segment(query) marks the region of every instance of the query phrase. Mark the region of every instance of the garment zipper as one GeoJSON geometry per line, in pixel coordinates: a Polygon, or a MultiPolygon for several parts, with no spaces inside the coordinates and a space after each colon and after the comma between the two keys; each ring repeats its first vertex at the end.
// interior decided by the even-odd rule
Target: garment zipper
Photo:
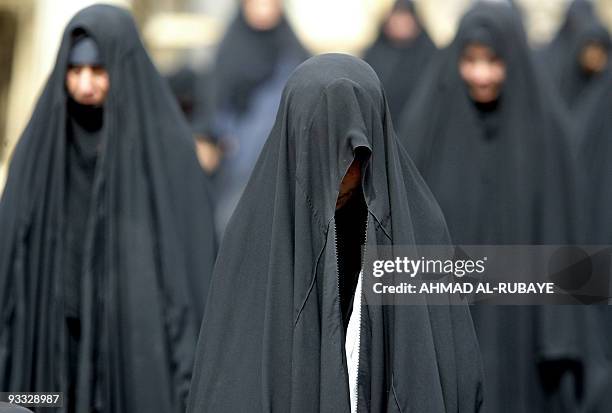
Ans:
{"type": "Polygon", "coordinates": [[[368,223],[368,213],[366,205],[366,217],[365,228],[364,241],[361,259],[361,263],[356,292],[358,300],[355,312],[356,311],[358,327],[357,338],[357,352],[356,375],[354,392],[355,408],[353,413],[358,413],[359,376],[360,360],[361,338],[362,319],[361,318],[362,313],[361,308],[362,303],[363,271],[365,256],[367,249],[368,223]]]}
{"type": "MultiPolygon", "coordinates": [[[[366,207],[366,216],[364,242],[362,251],[360,268],[354,300],[353,313],[356,317],[357,328],[356,355],[357,359],[355,375],[356,373],[354,388],[349,388],[350,396],[350,401],[354,399],[354,407],[351,405],[351,413],[357,413],[358,409],[359,368],[360,359],[361,329],[362,322],[361,317],[362,280],[365,257],[367,250],[367,244],[368,226],[369,226],[367,206],[366,207]]],[[[340,258],[338,250],[338,240],[337,227],[334,220],[335,229],[334,238],[336,254],[337,274],[337,286],[338,302],[340,306],[340,314],[341,312],[340,275],[340,258]]],[[[347,375],[348,377],[349,367],[347,363],[347,375]]],[[[350,385],[350,376],[349,378],[349,387],[350,385]]],[[[346,349],[344,349],[345,353],[346,355],[346,349]]],[[[346,333],[345,338],[346,341],[346,333]]]]}

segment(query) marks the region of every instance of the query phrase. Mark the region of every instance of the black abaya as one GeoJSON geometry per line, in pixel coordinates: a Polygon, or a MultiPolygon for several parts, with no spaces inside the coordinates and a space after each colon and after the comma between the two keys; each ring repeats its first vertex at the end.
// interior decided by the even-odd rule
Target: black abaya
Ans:
{"type": "Polygon", "coordinates": [[[609,186],[612,181],[612,171],[610,159],[612,152],[612,74],[608,74],[601,84],[600,88],[592,91],[587,98],[579,123],[582,141],[578,157],[579,166],[582,173],[581,191],[583,210],[582,242],[607,245],[612,244],[612,213],[610,207],[612,203],[612,196],[609,186]]]}
{"type": "Polygon", "coordinates": [[[212,215],[206,179],[197,162],[190,131],[168,89],[148,57],[129,12],[114,7],[98,5],[84,9],[71,20],[65,31],[55,66],[30,121],[16,148],[0,207],[0,391],[62,391],[67,396],[72,385],[77,396],[58,411],[65,411],[70,404],[76,413],[180,412],[188,389],[198,324],[201,318],[215,251],[212,215]],[[102,127],[94,129],[69,99],[65,87],[68,58],[75,36],[83,32],[95,40],[111,84],[103,109],[102,127]],[[76,346],[78,365],[69,360],[76,346]],[[71,368],[77,378],[70,381],[71,368]]]}
{"type": "Polygon", "coordinates": [[[389,104],[390,111],[394,121],[399,121],[399,117],[404,106],[409,99],[421,76],[434,55],[437,49],[417,15],[413,1],[409,0],[397,0],[392,12],[399,10],[409,12],[413,15],[419,31],[418,35],[414,38],[399,44],[389,39],[382,27],[376,41],[366,52],[364,58],[376,71],[385,89],[389,104]]]}
{"type": "Polygon", "coordinates": [[[248,24],[241,8],[223,37],[217,52],[214,73],[216,104],[218,110],[226,110],[235,111],[241,114],[248,109],[254,95],[261,86],[278,74],[279,66],[283,64],[289,65],[293,68],[307,58],[308,54],[301,44],[284,15],[276,26],[267,30],[257,30],[248,24]]]}
{"type": "Polygon", "coordinates": [[[472,8],[462,20],[455,40],[442,54],[423,80],[423,84],[415,93],[419,103],[405,109],[401,123],[400,137],[440,203],[445,215],[453,241],[458,244],[481,243],[504,244],[558,243],[573,241],[575,203],[573,166],[569,149],[568,127],[563,118],[564,112],[560,103],[539,80],[518,15],[507,5],[482,2],[472,8]],[[473,102],[458,67],[463,48],[470,42],[479,42],[493,48],[500,58],[505,61],[507,74],[498,101],[484,105],[473,102]]]}
{"type": "Polygon", "coordinates": [[[566,12],[565,18],[556,34],[550,43],[544,48],[537,53],[538,58],[555,85],[559,86],[569,57],[579,36],[580,31],[584,23],[594,19],[595,15],[594,5],[588,0],[573,0],[569,6],[566,12]]]}
{"type": "MultiPolygon", "coordinates": [[[[424,81],[423,88],[416,93],[420,103],[408,109],[402,122],[401,138],[439,202],[447,220],[452,239],[458,244],[504,245],[563,244],[574,242],[577,216],[575,204],[575,173],[569,150],[568,127],[564,122],[562,106],[537,75],[519,17],[508,5],[481,2],[473,7],[462,19],[456,38],[424,81]],[[506,64],[506,78],[496,105],[479,105],[474,103],[459,72],[459,63],[464,47],[473,41],[491,47],[506,64]]],[[[597,397],[598,367],[593,363],[601,354],[587,352],[581,344],[595,342],[601,338],[601,331],[592,328],[593,313],[584,308],[482,306],[473,308],[474,321],[482,352],[485,369],[485,411],[497,413],[509,412],[578,411],[590,397],[597,397]]]]}
{"type": "Polygon", "coordinates": [[[601,87],[601,80],[605,78],[610,68],[609,64],[604,68],[603,73],[589,73],[582,67],[580,62],[581,54],[586,46],[590,43],[595,43],[606,49],[609,56],[612,51],[610,35],[598,18],[592,4],[583,0],[573,2],[568,11],[565,21],[556,37],[547,48],[540,52],[540,57],[544,68],[559,91],[566,105],[575,113],[579,112],[584,104],[585,97],[589,95],[589,90],[601,87]]]}
{"type": "MultiPolygon", "coordinates": [[[[612,74],[608,73],[606,77],[602,80],[598,89],[591,90],[586,98],[579,119],[579,127],[581,134],[581,142],[578,154],[578,163],[581,174],[580,189],[582,216],[579,236],[580,242],[589,245],[612,245],[612,199],[610,188],[612,181],[612,169],[610,161],[612,154],[612,74]]],[[[600,391],[602,397],[592,399],[589,412],[602,413],[609,410],[612,402],[612,346],[612,299],[608,299],[608,306],[600,306],[601,316],[599,328],[605,338],[598,344],[602,346],[606,357],[598,363],[604,383],[600,391]]],[[[608,277],[608,297],[612,297],[612,285],[608,277]]]]}
{"type": "MultiPolygon", "coordinates": [[[[376,74],[366,63],[350,56],[332,54],[312,58],[296,69],[285,88],[275,124],[225,234],[214,274],[200,337],[188,412],[347,412],[351,410],[341,302],[339,287],[336,236],[335,207],[341,180],[359,152],[366,157],[362,181],[363,195],[367,208],[365,237],[367,250],[374,252],[377,245],[446,244],[450,240],[439,208],[395,136],[384,93],[376,74]]],[[[360,328],[357,412],[473,412],[479,410],[481,385],[478,353],[469,312],[465,306],[364,306],[360,307],[360,328]]],[[[366,300],[365,294],[354,297],[366,300]]]]}

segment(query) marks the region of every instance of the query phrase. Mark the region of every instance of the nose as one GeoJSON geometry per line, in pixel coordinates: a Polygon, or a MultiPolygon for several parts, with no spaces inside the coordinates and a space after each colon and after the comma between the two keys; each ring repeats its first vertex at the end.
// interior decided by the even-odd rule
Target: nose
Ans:
{"type": "Polygon", "coordinates": [[[91,68],[86,67],[81,70],[79,74],[78,83],[79,92],[85,95],[89,95],[93,93],[93,74],[91,68]]]}
{"type": "Polygon", "coordinates": [[[490,65],[486,62],[480,61],[475,64],[473,75],[474,81],[479,85],[485,86],[490,83],[491,79],[491,73],[492,71],[490,65]]]}

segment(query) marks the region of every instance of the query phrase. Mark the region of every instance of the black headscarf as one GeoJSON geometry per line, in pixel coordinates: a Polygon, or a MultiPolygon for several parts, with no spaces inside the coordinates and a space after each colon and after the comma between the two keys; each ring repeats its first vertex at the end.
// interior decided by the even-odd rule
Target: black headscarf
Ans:
{"type": "Polygon", "coordinates": [[[169,86],[178,102],[181,109],[191,127],[193,134],[197,137],[204,137],[210,140],[215,140],[213,125],[214,108],[213,93],[214,89],[212,75],[209,71],[199,71],[185,65],[166,76],[169,86]]]}
{"type": "Polygon", "coordinates": [[[551,76],[559,90],[566,104],[574,111],[579,111],[584,99],[588,94],[588,90],[601,87],[599,81],[605,77],[605,73],[609,70],[610,64],[604,69],[604,73],[596,74],[586,73],[579,61],[581,54],[587,44],[594,42],[600,45],[607,50],[610,55],[612,47],[609,33],[599,20],[591,3],[584,1],[575,1],[569,8],[566,19],[557,36],[543,53],[543,62],[546,70],[551,76]]]}
{"type": "Polygon", "coordinates": [[[257,30],[249,25],[243,13],[242,2],[238,13],[229,27],[219,46],[216,57],[215,72],[216,101],[219,108],[232,110],[241,113],[247,110],[252,96],[262,84],[273,77],[280,63],[284,62],[296,66],[306,59],[308,55],[283,15],[277,26],[268,30],[257,30]]]}
{"type": "Polygon", "coordinates": [[[457,36],[424,78],[415,96],[419,104],[408,107],[403,114],[400,137],[440,203],[455,243],[554,243],[571,241],[574,214],[573,170],[568,147],[568,129],[563,120],[562,104],[539,81],[518,15],[509,5],[481,2],[474,6],[462,19],[457,36]],[[458,67],[463,48],[471,42],[477,42],[491,47],[506,64],[506,77],[498,101],[487,105],[476,105],[469,96],[467,85],[460,75],[458,67]]]}
{"type": "Polygon", "coordinates": [[[412,0],[397,0],[391,12],[403,11],[410,12],[414,17],[420,33],[416,37],[407,42],[399,44],[389,39],[385,33],[383,25],[376,41],[365,54],[364,59],[374,68],[382,82],[386,92],[392,117],[397,122],[405,104],[409,99],[421,76],[437,49],[421,22],[412,0]]]}
{"type": "MultiPolygon", "coordinates": [[[[359,152],[364,160],[362,187],[367,210],[366,249],[373,252],[377,245],[445,244],[449,241],[444,221],[435,201],[395,136],[384,93],[375,72],[364,62],[353,57],[333,54],[312,58],[296,69],[285,89],[275,125],[262,152],[249,183],[224,236],[201,331],[188,412],[250,411],[255,412],[346,412],[350,410],[337,263],[335,209],[341,180],[359,152]]],[[[471,320],[466,306],[440,306],[432,308],[425,305],[416,307],[398,306],[361,306],[358,410],[373,412],[475,412],[480,402],[480,368],[471,320]]]]}
{"type": "Polygon", "coordinates": [[[16,148],[0,207],[0,386],[3,391],[67,391],[69,385],[76,385],[76,412],[180,412],[187,393],[198,326],[202,312],[215,250],[207,181],[198,164],[190,133],[167,87],[149,59],[130,14],[116,7],[97,5],[81,10],[66,27],[55,66],[29,123],[16,148]],[[65,267],[65,230],[72,217],[66,215],[66,164],[73,165],[67,141],[83,134],[69,132],[75,125],[73,119],[84,119],[70,100],[64,84],[75,33],[85,32],[96,42],[111,84],[103,109],[103,119],[96,145],[85,151],[96,160],[83,239],[79,316],[81,325],[77,383],[67,383],[68,334],[63,324],[66,316],[63,272],[65,267]]]}
{"type": "Polygon", "coordinates": [[[540,51],[539,55],[548,72],[553,75],[553,79],[558,83],[561,77],[561,69],[567,60],[568,55],[574,44],[579,31],[584,22],[592,19],[595,15],[594,6],[590,0],[573,0],[567,10],[565,18],[561,26],[551,42],[544,49],[540,51]]]}
{"type": "MultiPolygon", "coordinates": [[[[479,2],[462,19],[455,39],[417,93],[421,103],[409,109],[404,119],[401,136],[443,210],[453,239],[459,244],[524,244],[567,244],[575,241],[576,214],[574,187],[575,176],[568,148],[567,131],[559,101],[554,99],[536,73],[524,32],[517,14],[507,5],[479,2]],[[458,64],[463,49],[470,41],[489,45],[506,64],[506,80],[495,105],[476,105],[469,96],[467,86],[459,74],[458,64]]],[[[498,413],[509,412],[577,411],[592,398],[601,395],[601,366],[597,362],[600,352],[588,352],[585,348],[601,339],[601,329],[592,327],[600,321],[596,313],[581,307],[507,307],[484,306],[471,308],[481,347],[485,369],[485,411],[498,413]]]]}

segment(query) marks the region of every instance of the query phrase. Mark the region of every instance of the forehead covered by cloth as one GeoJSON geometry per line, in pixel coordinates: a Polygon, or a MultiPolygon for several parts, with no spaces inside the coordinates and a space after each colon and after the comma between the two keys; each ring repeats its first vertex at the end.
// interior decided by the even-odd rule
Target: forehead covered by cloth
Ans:
{"type": "Polygon", "coordinates": [[[497,53],[499,53],[499,46],[495,40],[492,32],[484,25],[478,25],[467,28],[464,36],[463,43],[463,48],[473,44],[476,44],[488,47],[497,53]]]}
{"type": "Polygon", "coordinates": [[[68,64],[72,66],[83,66],[87,65],[94,66],[102,66],[103,64],[99,48],[95,40],[86,34],[83,34],[76,37],[69,54],[68,64]]]}
{"type": "Polygon", "coordinates": [[[525,45],[526,40],[518,14],[515,9],[505,3],[488,1],[479,1],[465,14],[460,23],[456,39],[460,48],[462,49],[473,43],[484,45],[488,47],[494,51],[496,55],[505,59],[510,59],[511,55],[515,54],[517,48],[520,49],[525,45]]]}
{"type": "Polygon", "coordinates": [[[415,13],[415,6],[413,0],[397,0],[394,4],[392,10],[392,12],[408,11],[408,12],[415,13]]]}

